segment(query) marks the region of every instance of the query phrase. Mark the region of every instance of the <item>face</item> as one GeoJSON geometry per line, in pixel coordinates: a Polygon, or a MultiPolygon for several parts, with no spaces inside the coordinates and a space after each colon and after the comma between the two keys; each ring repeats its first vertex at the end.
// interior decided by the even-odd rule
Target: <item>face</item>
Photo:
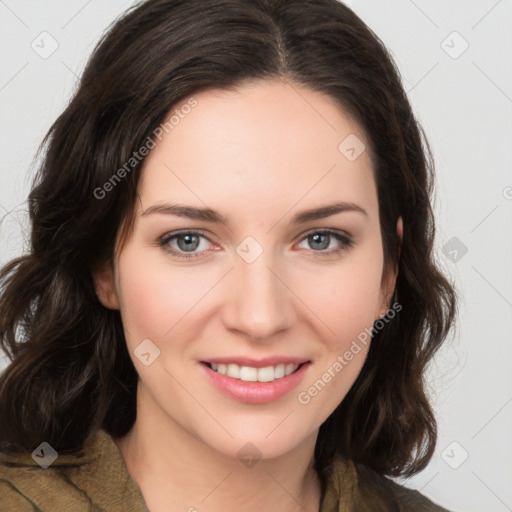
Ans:
{"type": "Polygon", "coordinates": [[[246,442],[254,443],[264,457],[277,457],[316,437],[318,428],[344,398],[362,368],[370,344],[358,341],[386,311],[396,275],[383,275],[383,251],[379,222],[377,193],[369,154],[361,144],[369,145],[364,132],[326,95],[282,82],[265,81],[249,83],[235,90],[210,90],[194,95],[197,105],[164,135],[144,161],[133,233],[116,255],[114,275],[98,272],[95,276],[99,296],[104,305],[121,311],[128,349],[139,376],[139,400],[160,426],[179,427],[215,450],[234,457],[246,442]]]}

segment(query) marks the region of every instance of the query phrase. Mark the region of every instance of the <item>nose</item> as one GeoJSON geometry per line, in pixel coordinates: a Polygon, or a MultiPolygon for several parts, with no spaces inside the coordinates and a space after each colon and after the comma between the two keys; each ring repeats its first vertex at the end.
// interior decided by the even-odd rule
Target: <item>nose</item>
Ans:
{"type": "Polygon", "coordinates": [[[230,274],[230,281],[227,285],[230,291],[228,292],[229,300],[224,304],[223,313],[223,322],[227,329],[245,334],[248,338],[262,342],[271,341],[275,334],[290,328],[296,319],[293,303],[295,297],[286,279],[285,273],[273,264],[272,258],[264,251],[254,262],[248,263],[237,256],[233,270],[230,274]]]}

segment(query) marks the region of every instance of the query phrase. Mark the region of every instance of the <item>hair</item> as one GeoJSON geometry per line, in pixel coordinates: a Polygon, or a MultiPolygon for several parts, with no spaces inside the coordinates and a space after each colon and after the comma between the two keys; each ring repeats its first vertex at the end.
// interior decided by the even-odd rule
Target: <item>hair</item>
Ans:
{"type": "Polygon", "coordinates": [[[31,234],[29,251],[5,264],[0,273],[0,343],[11,361],[0,377],[0,448],[6,452],[32,451],[43,439],[61,453],[75,453],[90,434],[101,427],[116,438],[127,434],[136,419],[137,374],[127,349],[120,312],[104,307],[97,297],[91,271],[102,262],[113,265],[117,237],[123,241],[132,228],[142,159],[104,199],[93,193],[127,162],[179,102],[202,90],[233,88],[254,80],[284,80],[328,95],[362,126],[368,138],[377,188],[385,268],[399,269],[393,297],[403,308],[382,330],[374,331],[365,364],[347,395],[320,428],[314,455],[316,469],[322,480],[336,455],[345,457],[387,476],[409,476],[423,469],[433,455],[437,436],[436,420],[427,395],[426,368],[453,325],[457,308],[455,288],[437,267],[433,251],[435,228],[431,201],[434,181],[433,157],[424,132],[414,115],[402,85],[399,70],[382,42],[352,10],[336,0],[149,0],[132,7],[110,26],[93,50],[72,99],[48,131],[38,151],[45,153],[28,198],[31,234]],[[400,215],[403,220],[403,242],[397,238],[396,225],[400,215]]]}

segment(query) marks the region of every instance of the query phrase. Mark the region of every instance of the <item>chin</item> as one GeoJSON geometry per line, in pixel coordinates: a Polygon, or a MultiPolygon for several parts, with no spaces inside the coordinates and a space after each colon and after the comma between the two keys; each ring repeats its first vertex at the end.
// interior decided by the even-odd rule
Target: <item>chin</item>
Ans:
{"type": "Polygon", "coordinates": [[[278,425],[283,421],[283,417],[264,425],[248,427],[240,426],[235,430],[231,428],[227,428],[233,438],[223,434],[222,438],[203,438],[203,441],[217,451],[231,458],[235,458],[242,461],[246,459],[275,459],[284,456],[295,449],[309,438],[308,433],[297,431],[291,431],[283,425],[278,425]]]}

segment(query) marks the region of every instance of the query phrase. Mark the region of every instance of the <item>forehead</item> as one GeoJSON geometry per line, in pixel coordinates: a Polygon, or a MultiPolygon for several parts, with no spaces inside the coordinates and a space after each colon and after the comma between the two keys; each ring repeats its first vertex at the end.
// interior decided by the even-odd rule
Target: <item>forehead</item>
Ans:
{"type": "Polygon", "coordinates": [[[253,81],[233,89],[210,89],[192,95],[196,103],[194,108],[183,108],[190,98],[174,106],[168,117],[174,115],[172,128],[164,132],[145,160],[139,188],[143,208],[155,202],[176,201],[197,204],[201,202],[220,210],[228,206],[237,206],[243,211],[261,212],[278,204],[287,210],[300,200],[302,207],[317,206],[319,202],[344,200],[358,202],[369,211],[377,207],[372,165],[365,134],[357,123],[329,96],[295,84],[278,81],[253,81]]]}

